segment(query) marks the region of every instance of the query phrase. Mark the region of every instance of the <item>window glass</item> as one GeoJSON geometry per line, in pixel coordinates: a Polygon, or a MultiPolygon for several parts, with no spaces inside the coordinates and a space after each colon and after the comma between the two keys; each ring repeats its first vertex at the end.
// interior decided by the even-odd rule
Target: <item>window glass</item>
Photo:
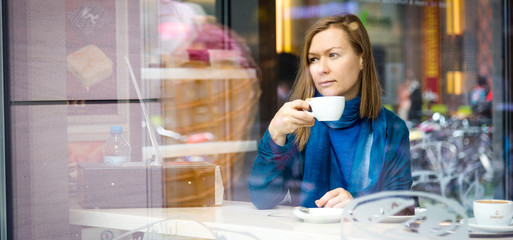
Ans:
{"type": "Polygon", "coordinates": [[[408,126],[413,184],[411,190],[436,194],[456,201],[472,217],[472,200],[490,198],[505,199],[505,131],[510,122],[504,122],[505,82],[504,69],[503,20],[502,1],[453,0],[439,1],[373,1],[279,0],[275,1],[165,0],[69,0],[61,1],[17,0],[8,2],[8,73],[8,137],[5,142],[10,154],[10,196],[12,223],[10,234],[16,239],[109,239],[142,236],[151,229],[168,229],[167,234],[204,239],[226,236],[241,240],[248,235],[290,237],[289,231],[316,237],[325,233],[295,224],[302,223],[289,211],[278,213],[254,210],[248,190],[248,180],[259,142],[276,112],[287,101],[298,70],[299,52],[306,30],[319,18],[344,12],[357,15],[367,29],[378,75],[383,91],[381,98],[384,106],[402,118],[408,126]],[[242,216],[249,209],[257,215],[274,217],[256,230],[247,226],[256,223],[242,216]],[[295,219],[291,225],[283,222],[295,219]]]}

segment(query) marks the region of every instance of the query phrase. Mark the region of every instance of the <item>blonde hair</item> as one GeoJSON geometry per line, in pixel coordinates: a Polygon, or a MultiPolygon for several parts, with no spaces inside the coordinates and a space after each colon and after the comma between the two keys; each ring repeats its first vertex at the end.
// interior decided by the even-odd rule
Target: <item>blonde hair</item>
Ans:
{"type": "MultiPolygon", "coordinates": [[[[361,96],[360,114],[360,118],[376,119],[380,113],[381,107],[381,96],[382,90],[375,67],[371,44],[366,30],[359,18],[352,14],[345,14],[326,17],[319,20],[313,25],[309,29],[306,33],[300,52],[300,64],[297,76],[290,95],[290,100],[313,98],[316,89],[309,71],[308,52],[310,48],[313,37],[318,33],[326,30],[331,27],[336,27],[346,32],[349,41],[356,54],[362,57],[363,65],[359,75],[360,92],[361,96]]],[[[302,127],[297,130],[295,142],[298,146],[299,150],[303,150],[310,136],[310,128],[302,127]]]]}

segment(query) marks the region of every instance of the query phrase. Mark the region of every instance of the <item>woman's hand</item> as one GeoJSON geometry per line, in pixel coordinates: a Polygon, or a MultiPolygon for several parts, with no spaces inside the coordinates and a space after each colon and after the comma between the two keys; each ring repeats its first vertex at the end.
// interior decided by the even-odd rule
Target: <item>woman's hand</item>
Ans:
{"type": "Polygon", "coordinates": [[[323,197],[318,200],[315,201],[315,203],[318,207],[333,208],[342,208],[346,206],[353,198],[351,194],[349,192],[342,188],[337,188],[335,189],[330,191],[326,193],[323,197]]]}
{"type": "Polygon", "coordinates": [[[309,110],[310,107],[307,101],[301,100],[293,100],[295,101],[288,102],[283,105],[275,115],[271,122],[269,126],[269,132],[273,141],[277,144],[281,146],[285,145],[286,135],[293,132],[301,127],[310,127],[314,125],[315,121],[314,117],[310,114],[302,110],[309,110]]]}

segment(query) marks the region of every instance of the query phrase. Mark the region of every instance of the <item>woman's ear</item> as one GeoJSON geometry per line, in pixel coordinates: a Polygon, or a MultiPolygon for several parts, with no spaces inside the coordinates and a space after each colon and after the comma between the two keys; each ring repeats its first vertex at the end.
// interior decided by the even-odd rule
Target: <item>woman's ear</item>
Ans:
{"type": "Polygon", "coordinates": [[[364,69],[363,68],[363,59],[364,58],[360,57],[360,70],[364,69]]]}

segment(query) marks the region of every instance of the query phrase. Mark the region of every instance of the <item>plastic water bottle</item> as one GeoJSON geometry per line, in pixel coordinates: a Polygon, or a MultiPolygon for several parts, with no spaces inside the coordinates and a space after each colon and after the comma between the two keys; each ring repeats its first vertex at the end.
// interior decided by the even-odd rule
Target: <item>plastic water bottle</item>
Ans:
{"type": "Polygon", "coordinates": [[[130,162],[130,155],[131,149],[128,141],[124,138],[123,133],[123,126],[111,126],[110,131],[111,135],[106,142],[103,148],[103,159],[105,164],[110,165],[121,165],[126,162],[130,162]]]}

